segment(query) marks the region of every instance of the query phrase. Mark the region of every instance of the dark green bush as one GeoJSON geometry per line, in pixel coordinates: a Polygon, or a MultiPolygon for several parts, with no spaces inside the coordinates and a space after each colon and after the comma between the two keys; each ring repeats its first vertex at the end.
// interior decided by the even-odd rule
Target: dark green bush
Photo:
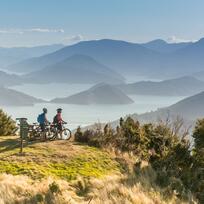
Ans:
{"type": "Polygon", "coordinates": [[[54,193],[58,194],[56,193],[60,193],[60,189],[59,185],[55,182],[52,182],[49,186],[49,188],[50,192],[54,194],[54,193]]]}
{"type": "Polygon", "coordinates": [[[14,120],[12,120],[10,116],[9,116],[0,109],[0,136],[7,136],[15,134],[15,133],[17,130],[16,124],[14,120]]]}
{"type": "Polygon", "coordinates": [[[204,119],[200,119],[202,120],[198,120],[195,127],[193,134],[194,141],[195,143],[195,147],[196,151],[198,151],[202,149],[203,147],[204,149],[204,119]]]}
{"type": "Polygon", "coordinates": [[[204,203],[204,119],[201,119],[197,121],[195,128],[193,132],[194,144],[194,148],[192,152],[194,160],[194,163],[192,173],[192,191],[197,195],[195,196],[199,199],[200,203],[204,203]]]}
{"type": "Polygon", "coordinates": [[[44,198],[42,194],[38,193],[37,195],[36,193],[36,199],[37,203],[42,203],[44,200],[44,198]]]}
{"type": "Polygon", "coordinates": [[[91,146],[100,147],[103,145],[99,143],[101,142],[100,141],[101,137],[100,138],[101,133],[100,132],[96,132],[92,130],[86,130],[83,132],[82,132],[80,127],[78,127],[76,132],[75,135],[75,141],[82,143],[85,143],[91,146]]]}
{"type": "MultiPolygon", "coordinates": [[[[172,123],[166,122],[160,122],[157,124],[146,124],[142,125],[137,121],[135,121],[129,117],[125,120],[121,117],[119,125],[114,131],[108,124],[103,129],[81,131],[81,129],[78,129],[75,135],[75,140],[79,142],[83,142],[89,145],[100,147],[109,147],[114,148],[123,152],[130,152],[138,157],[139,161],[146,160],[153,168],[157,174],[156,180],[157,184],[166,190],[167,194],[174,191],[179,196],[187,199],[189,192],[192,192],[202,204],[204,192],[204,119],[197,122],[193,135],[195,142],[193,149],[187,138],[189,136],[187,131],[182,129],[182,120],[177,120],[172,123]]],[[[139,165],[135,170],[138,175],[139,172],[139,165]]]]}

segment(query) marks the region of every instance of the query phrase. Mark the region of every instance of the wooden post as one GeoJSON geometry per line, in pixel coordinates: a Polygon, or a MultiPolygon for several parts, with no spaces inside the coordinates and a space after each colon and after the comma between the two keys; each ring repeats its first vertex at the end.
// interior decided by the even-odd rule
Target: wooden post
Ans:
{"type": "Polygon", "coordinates": [[[23,139],[24,138],[20,137],[20,154],[24,153],[23,152],[23,139]]]}
{"type": "Polygon", "coordinates": [[[24,153],[23,152],[23,141],[27,136],[28,131],[28,127],[27,118],[16,118],[16,120],[17,120],[21,123],[19,124],[20,128],[20,154],[24,153]]]}

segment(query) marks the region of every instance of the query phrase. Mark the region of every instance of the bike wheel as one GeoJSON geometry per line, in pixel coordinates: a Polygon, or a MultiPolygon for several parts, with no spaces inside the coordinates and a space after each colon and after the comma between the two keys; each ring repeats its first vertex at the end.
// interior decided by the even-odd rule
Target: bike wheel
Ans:
{"type": "Polygon", "coordinates": [[[47,138],[48,136],[48,139],[52,141],[52,140],[56,140],[58,138],[58,134],[57,131],[51,131],[50,133],[49,131],[47,138]]]}
{"type": "Polygon", "coordinates": [[[70,129],[66,128],[64,130],[63,128],[62,134],[62,138],[67,139],[65,140],[70,140],[72,136],[72,133],[70,129]]]}

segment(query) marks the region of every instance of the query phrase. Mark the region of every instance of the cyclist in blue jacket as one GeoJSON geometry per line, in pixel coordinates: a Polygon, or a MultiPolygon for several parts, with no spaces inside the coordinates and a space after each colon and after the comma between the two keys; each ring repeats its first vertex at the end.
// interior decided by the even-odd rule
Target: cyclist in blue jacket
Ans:
{"type": "MultiPolygon", "coordinates": [[[[46,129],[46,125],[49,124],[49,120],[48,122],[47,117],[46,115],[48,111],[47,108],[43,108],[43,113],[39,114],[37,120],[37,121],[39,124],[42,132],[45,133],[46,129]]],[[[44,134],[44,136],[46,140],[46,136],[44,134]]]]}

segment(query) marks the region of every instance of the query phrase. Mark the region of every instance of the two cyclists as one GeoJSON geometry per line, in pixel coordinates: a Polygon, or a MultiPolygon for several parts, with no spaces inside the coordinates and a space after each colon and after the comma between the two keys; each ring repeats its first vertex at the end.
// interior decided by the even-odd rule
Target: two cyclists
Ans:
{"type": "MultiPolygon", "coordinates": [[[[46,126],[50,124],[50,123],[47,118],[47,114],[48,112],[47,108],[43,108],[43,112],[42,113],[38,115],[37,122],[39,123],[41,130],[43,134],[43,138],[46,140],[47,139],[46,136],[46,126]]],[[[62,108],[58,108],[57,110],[57,114],[54,117],[53,121],[53,125],[56,126],[57,129],[60,135],[61,140],[62,139],[63,125],[64,123],[65,125],[65,121],[62,118],[62,108]]]]}

